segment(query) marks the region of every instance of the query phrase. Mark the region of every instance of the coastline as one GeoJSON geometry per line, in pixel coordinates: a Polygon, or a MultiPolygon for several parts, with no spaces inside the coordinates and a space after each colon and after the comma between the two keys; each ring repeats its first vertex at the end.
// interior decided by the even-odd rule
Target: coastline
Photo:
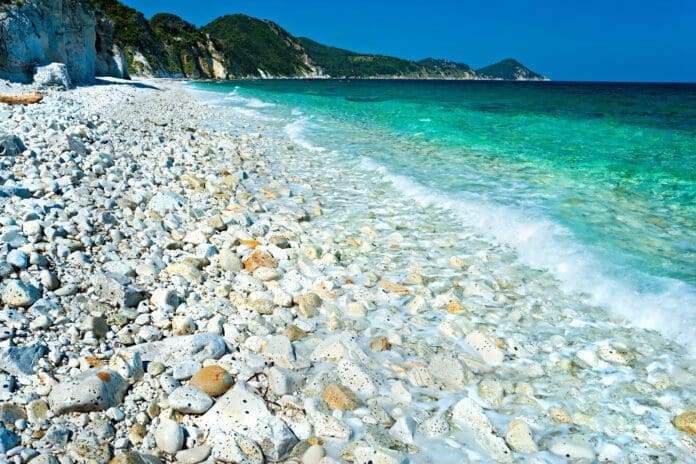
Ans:
{"type": "MultiPolygon", "coordinates": [[[[20,348],[46,344],[47,356],[16,370],[16,387],[2,393],[29,417],[23,427],[9,427],[22,446],[59,455],[64,443],[73,459],[104,461],[128,449],[170,460],[196,463],[211,456],[224,461],[262,462],[259,454],[285,462],[431,462],[436,455],[440,462],[561,462],[565,457],[629,462],[656,456],[679,463],[694,458],[695,442],[670,424],[675,416],[693,408],[694,363],[679,356],[679,348],[654,332],[623,328],[595,308],[557,310],[564,302],[535,301],[516,289],[514,268],[492,270],[492,264],[511,251],[494,247],[484,256],[452,254],[452,238],[438,234],[439,225],[452,219],[404,198],[391,204],[378,203],[379,189],[367,199],[334,182],[342,175],[282,134],[268,134],[263,121],[196,101],[183,85],[165,80],[143,80],[50,93],[40,106],[6,109],[5,130],[17,134],[34,156],[21,151],[9,156],[16,185],[3,204],[3,240],[32,257],[26,266],[11,268],[2,282],[15,281],[28,299],[2,298],[11,308],[0,322],[13,331],[7,339],[20,348]],[[233,377],[235,386],[216,400],[181,386],[204,365],[221,367],[233,377]],[[99,413],[65,393],[86,388],[79,372],[93,367],[122,381],[108,382],[99,413]],[[404,225],[402,212],[406,208],[430,229],[404,225]],[[234,399],[244,397],[257,408],[241,416],[234,399]],[[412,256],[424,256],[431,265],[416,266],[412,256]],[[69,429],[73,434],[62,442],[56,429],[69,429]],[[238,423],[252,430],[246,438],[238,423]],[[193,343],[206,350],[188,352],[193,343]],[[37,440],[33,434],[52,429],[37,440]]],[[[534,285],[555,285],[543,276],[534,285]]]]}

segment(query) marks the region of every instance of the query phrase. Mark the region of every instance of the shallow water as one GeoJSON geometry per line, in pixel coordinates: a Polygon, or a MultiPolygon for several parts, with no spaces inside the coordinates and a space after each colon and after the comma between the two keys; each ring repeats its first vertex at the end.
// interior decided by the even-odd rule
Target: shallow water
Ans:
{"type": "MultiPolygon", "coordinates": [[[[466,162],[448,160],[440,151],[444,145],[415,143],[409,133],[385,129],[378,114],[362,120],[305,100],[328,98],[337,105],[370,105],[372,101],[342,103],[346,98],[305,96],[317,86],[341,83],[309,83],[301,95],[244,89],[233,85],[209,84],[196,94],[214,106],[222,106],[217,128],[245,135],[260,132],[263,158],[281,178],[291,178],[291,190],[311,208],[312,201],[321,201],[323,214],[307,223],[307,231],[324,250],[336,250],[346,268],[326,266],[322,272],[342,287],[335,307],[344,308],[352,301],[366,301],[370,311],[360,341],[365,345],[373,334],[390,334],[402,339],[398,349],[373,354],[376,371],[391,379],[403,378],[400,370],[431,352],[450,352],[465,358],[473,353],[463,337],[477,329],[505,343],[506,361],[501,367],[480,371],[463,392],[407,386],[412,399],[404,402],[385,386],[379,393],[396,401],[402,413],[413,416],[418,423],[432,416],[446,416],[451,405],[466,395],[483,403],[476,384],[483,380],[500,380],[507,392],[501,405],[486,410],[498,431],[505,430],[513,417],[523,417],[530,423],[541,450],[534,455],[546,462],[564,462],[546,450],[551,439],[571,433],[587,436],[597,451],[617,444],[632,462],[688,462],[691,458],[671,421],[676,414],[694,407],[694,364],[682,345],[692,346],[691,327],[679,325],[693,320],[693,288],[687,276],[669,276],[647,267],[638,269],[626,251],[614,250],[612,255],[603,241],[583,242],[583,235],[554,215],[552,188],[562,181],[570,185],[576,181],[558,179],[530,161],[527,168],[549,176],[544,183],[522,182],[524,169],[512,170],[506,178],[502,160],[489,155],[476,173],[466,162]],[[425,311],[413,310],[414,296],[392,296],[369,291],[367,270],[395,283],[422,278],[415,291],[427,302],[425,311]],[[678,345],[654,331],[632,328],[619,317],[622,311],[633,324],[657,328],[684,343],[678,345]],[[551,419],[551,408],[562,408],[573,417],[571,426],[551,419]],[[463,314],[449,314],[441,304],[452,299],[464,302],[463,314]],[[460,257],[465,264],[462,268],[450,265],[450,256],[460,257]],[[618,352],[624,359],[619,363],[601,357],[618,352]],[[346,270],[353,284],[344,284],[346,270]],[[429,155],[418,152],[428,146],[429,155]]],[[[419,454],[410,456],[411,463],[444,462],[491,462],[467,435],[455,429],[438,438],[418,437],[419,454]]],[[[348,415],[356,439],[364,433],[362,422],[348,415]]],[[[599,187],[577,191],[578,196],[601,194],[599,187]]],[[[326,443],[336,456],[346,443],[326,443]]],[[[298,86],[294,82],[268,85],[298,86]]]]}
{"type": "Polygon", "coordinates": [[[657,329],[694,349],[696,343],[691,328],[696,321],[696,85],[647,85],[536,83],[336,81],[297,81],[289,80],[197,84],[198,88],[226,94],[221,102],[247,116],[255,116],[284,131],[298,145],[345,168],[375,172],[413,202],[448,210],[455,216],[454,230],[466,223],[495,242],[512,247],[524,264],[549,271],[561,281],[565,290],[579,295],[586,302],[604,307],[642,327],[657,329]]]}

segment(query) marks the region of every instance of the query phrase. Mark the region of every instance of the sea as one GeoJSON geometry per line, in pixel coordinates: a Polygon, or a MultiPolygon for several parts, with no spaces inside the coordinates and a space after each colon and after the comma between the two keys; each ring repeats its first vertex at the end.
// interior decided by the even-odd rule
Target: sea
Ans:
{"type": "Polygon", "coordinates": [[[390,202],[395,195],[427,208],[434,223],[446,215],[450,235],[475,233],[514,252],[518,262],[552,276],[566,294],[632,326],[655,330],[693,352],[696,347],[696,85],[546,82],[364,80],[257,80],[190,84],[210,101],[233,109],[241,115],[262,121],[265,129],[287,137],[325,169],[339,170],[342,180],[368,195],[380,190],[374,201],[390,202]],[[383,182],[391,187],[381,191],[383,182]]]}

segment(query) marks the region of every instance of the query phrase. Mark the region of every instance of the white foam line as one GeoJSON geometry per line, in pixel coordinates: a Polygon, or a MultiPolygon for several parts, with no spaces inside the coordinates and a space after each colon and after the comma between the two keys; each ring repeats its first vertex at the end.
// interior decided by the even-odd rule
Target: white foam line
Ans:
{"type": "Polygon", "coordinates": [[[558,277],[566,291],[589,295],[588,303],[606,308],[636,326],[656,330],[688,347],[692,352],[696,352],[696,339],[693,335],[693,328],[696,323],[696,290],[680,280],[653,276],[633,269],[612,268],[612,264],[603,262],[588,247],[578,243],[568,229],[534,212],[495,205],[488,201],[460,195],[452,196],[434,191],[406,177],[393,174],[386,168],[364,157],[361,162],[366,169],[379,172],[382,178],[394,185],[399,191],[423,206],[440,207],[451,211],[464,223],[472,225],[488,237],[514,248],[522,262],[534,268],[548,270],[558,277]],[[617,279],[609,276],[609,271],[621,270],[627,279],[617,279]],[[648,283],[652,290],[641,290],[641,283],[648,283]]]}

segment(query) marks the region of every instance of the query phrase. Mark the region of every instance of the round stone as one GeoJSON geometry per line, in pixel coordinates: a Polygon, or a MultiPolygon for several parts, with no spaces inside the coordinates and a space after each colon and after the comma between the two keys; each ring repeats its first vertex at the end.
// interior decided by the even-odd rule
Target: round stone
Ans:
{"type": "Polygon", "coordinates": [[[169,405],[174,410],[186,414],[202,414],[212,407],[213,401],[210,396],[200,389],[192,386],[185,386],[174,389],[169,397],[169,405]]]}
{"type": "Polygon", "coordinates": [[[222,395],[233,385],[234,381],[233,376],[224,369],[216,365],[212,365],[203,368],[194,375],[189,383],[189,385],[196,387],[209,395],[214,397],[222,395]]]}

